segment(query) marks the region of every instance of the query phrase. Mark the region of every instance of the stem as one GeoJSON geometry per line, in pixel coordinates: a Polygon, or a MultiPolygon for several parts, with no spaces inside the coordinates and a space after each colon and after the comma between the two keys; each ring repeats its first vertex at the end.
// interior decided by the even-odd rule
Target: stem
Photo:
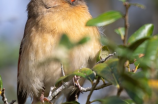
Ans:
{"type": "Polygon", "coordinates": [[[8,103],[5,93],[5,89],[3,87],[1,95],[2,96],[2,100],[4,104],[13,104],[17,101],[16,100],[12,100],[12,102],[8,103]]]}
{"type": "Polygon", "coordinates": [[[96,63],[96,64],[103,63],[113,56],[117,55],[116,54],[116,52],[115,52],[111,54],[110,54],[104,59],[101,60],[96,63]]]}
{"type": "MultiPolygon", "coordinates": [[[[129,19],[128,14],[130,6],[129,2],[125,2],[124,4],[125,8],[125,12],[126,10],[124,18],[125,24],[124,23],[125,27],[125,33],[123,41],[123,44],[126,45],[127,43],[128,34],[129,26],[129,19]]],[[[120,87],[118,90],[117,95],[117,96],[121,96],[120,95],[123,90],[124,89],[120,87]]]]}
{"type": "Polygon", "coordinates": [[[123,91],[123,88],[121,86],[118,90],[117,94],[118,98],[120,96],[122,91],[123,91]]]}
{"type": "Polygon", "coordinates": [[[101,85],[95,88],[95,90],[98,90],[106,87],[112,85],[112,83],[108,83],[101,85]]]}
{"type": "MultiPolygon", "coordinates": [[[[101,85],[96,87],[94,90],[99,90],[108,86],[112,85],[112,83],[104,83],[101,85]]],[[[87,92],[92,90],[92,88],[85,88],[81,91],[83,92],[87,92]]]]}
{"type": "Polygon", "coordinates": [[[125,2],[124,5],[126,10],[124,18],[125,22],[125,33],[123,41],[123,44],[126,45],[127,41],[128,34],[129,26],[128,18],[129,20],[128,15],[130,4],[127,2],[125,2]]]}
{"type": "Polygon", "coordinates": [[[92,89],[89,95],[88,96],[86,103],[86,104],[90,104],[90,99],[93,92],[98,84],[100,80],[100,77],[98,77],[96,82],[92,87],[92,89]]]}

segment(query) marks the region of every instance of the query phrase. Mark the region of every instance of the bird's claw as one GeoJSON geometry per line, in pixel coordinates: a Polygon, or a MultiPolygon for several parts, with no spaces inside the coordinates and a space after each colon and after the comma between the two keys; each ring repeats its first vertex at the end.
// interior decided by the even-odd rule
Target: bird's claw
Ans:
{"type": "Polygon", "coordinates": [[[51,101],[46,97],[44,97],[44,94],[45,90],[42,90],[41,96],[40,97],[40,101],[44,104],[46,102],[51,104],[51,101]]]}
{"type": "Polygon", "coordinates": [[[77,87],[80,91],[81,93],[83,90],[83,89],[80,84],[79,82],[80,78],[80,76],[76,76],[76,74],[73,78],[73,82],[75,87],[77,87]]]}

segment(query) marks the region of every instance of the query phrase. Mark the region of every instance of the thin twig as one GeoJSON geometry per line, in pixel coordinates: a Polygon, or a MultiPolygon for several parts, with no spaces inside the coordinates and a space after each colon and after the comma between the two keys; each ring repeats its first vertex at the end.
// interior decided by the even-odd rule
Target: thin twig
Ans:
{"type": "Polygon", "coordinates": [[[56,99],[56,96],[66,88],[68,88],[71,84],[71,82],[66,82],[61,86],[54,92],[53,93],[51,97],[51,102],[55,97],[56,99]]]}
{"type": "Polygon", "coordinates": [[[81,91],[77,91],[75,94],[75,101],[79,102],[78,101],[79,95],[78,93],[81,91]]]}
{"type": "MultiPolygon", "coordinates": [[[[66,88],[68,88],[71,84],[70,80],[69,82],[63,82],[62,86],[61,86],[52,93],[52,91],[57,87],[51,87],[50,89],[49,96],[46,98],[50,101],[51,101],[55,98],[56,98],[57,95],[66,88]]],[[[61,66],[62,75],[65,76],[65,73],[62,63],[61,66]]]]}
{"type": "Polygon", "coordinates": [[[8,103],[5,93],[5,89],[3,87],[1,95],[2,97],[2,101],[5,103],[3,104],[13,104],[17,101],[15,100],[13,100],[9,103],[8,103]]]}
{"type": "MultiPolygon", "coordinates": [[[[126,45],[127,43],[128,34],[129,26],[129,22],[128,18],[129,20],[128,14],[130,6],[129,2],[125,2],[124,4],[125,8],[125,12],[126,10],[124,18],[125,24],[124,23],[125,27],[125,33],[123,41],[123,44],[126,45]]],[[[117,92],[117,96],[121,96],[120,95],[123,90],[124,89],[120,87],[117,92]]],[[[129,68],[128,68],[129,70],[131,69],[129,68]]]]}
{"type": "Polygon", "coordinates": [[[86,104],[90,104],[90,99],[93,92],[98,84],[100,80],[100,77],[98,77],[97,80],[97,82],[93,84],[92,88],[89,95],[88,96],[86,103],[86,104]]]}
{"type": "Polygon", "coordinates": [[[57,87],[51,87],[50,89],[49,96],[46,98],[49,100],[53,99],[52,98],[52,91],[57,87]]]}
{"type": "Polygon", "coordinates": [[[6,97],[5,93],[5,89],[2,89],[2,95],[1,93],[2,99],[2,100],[4,103],[5,104],[9,104],[6,97]]]}
{"type": "MultiPolygon", "coordinates": [[[[112,85],[112,83],[103,83],[103,84],[95,88],[94,90],[99,90],[108,86],[112,85]]],[[[82,92],[87,92],[92,90],[92,88],[85,88],[81,87],[83,88],[82,92]]]]}
{"type": "Polygon", "coordinates": [[[110,54],[105,58],[97,62],[96,64],[102,63],[106,61],[111,57],[116,55],[116,52],[112,53],[114,54],[110,54]]]}
{"type": "MultiPolygon", "coordinates": [[[[52,91],[53,91],[55,87],[52,87],[50,90],[49,96],[46,98],[51,101],[55,99],[59,93],[63,91],[65,89],[71,86],[71,81],[68,82],[63,82],[62,86],[61,86],[58,88],[52,93],[52,91]]],[[[83,92],[91,91],[88,98],[90,99],[91,96],[94,90],[98,90],[111,85],[113,84],[109,83],[104,83],[101,85],[97,87],[96,86],[98,85],[100,78],[98,78],[96,83],[93,84],[92,88],[86,88],[80,87],[80,90],[83,92]]],[[[117,53],[112,53],[114,54],[108,54],[110,55],[103,60],[105,61],[110,57],[115,55],[117,53]]],[[[63,76],[65,76],[65,71],[64,73],[63,65],[61,65],[61,68],[63,76]]],[[[74,88],[76,87],[74,86],[73,86],[74,88]]],[[[89,101],[88,99],[87,101],[89,101]]]]}
{"type": "Polygon", "coordinates": [[[125,33],[123,41],[123,44],[126,45],[128,35],[129,25],[128,18],[129,20],[128,14],[130,6],[131,5],[127,2],[124,3],[124,4],[126,12],[125,13],[124,19],[125,21],[125,33]]]}
{"type": "Polygon", "coordinates": [[[62,63],[61,66],[62,75],[65,76],[65,73],[62,63]]]}
{"type": "Polygon", "coordinates": [[[122,89],[124,88],[120,87],[117,92],[117,93],[118,98],[120,96],[122,91],[124,90],[122,89]]]}
{"type": "Polygon", "coordinates": [[[9,104],[6,97],[5,93],[5,89],[2,89],[2,95],[1,93],[2,99],[2,100],[4,103],[5,104],[9,104]]]}
{"type": "Polygon", "coordinates": [[[13,100],[10,104],[14,104],[16,101],[17,100],[13,100]]]}
{"type": "MultiPolygon", "coordinates": [[[[58,88],[55,92],[49,94],[52,94],[48,96],[48,98],[50,101],[55,100],[53,99],[57,97],[56,96],[66,88],[70,87],[71,85],[71,83],[69,82],[65,82],[62,86],[58,88]]],[[[92,88],[87,87],[89,88],[85,88],[81,87],[81,91],[84,92],[86,92],[94,90],[98,90],[111,85],[113,84],[109,83],[104,83],[101,85],[97,87],[96,87],[99,82],[98,81],[92,85],[97,85],[92,87],[92,88]]],[[[51,91],[55,88],[51,89],[50,93],[51,92],[53,92],[51,91]]],[[[92,92],[91,93],[92,95],[92,92]]]]}

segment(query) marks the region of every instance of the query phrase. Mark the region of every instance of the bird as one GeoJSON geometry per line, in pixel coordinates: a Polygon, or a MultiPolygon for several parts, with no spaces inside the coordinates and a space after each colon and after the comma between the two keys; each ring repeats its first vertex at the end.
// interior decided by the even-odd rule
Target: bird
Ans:
{"type": "MultiPolygon", "coordinates": [[[[48,64],[41,67],[37,67],[38,63],[51,57],[56,53],[56,48],[58,44],[63,33],[67,34],[68,38],[73,42],[77,42],[83,38],[87,36],[91,39],[88,42],[82,45],[78,46],[71,50],[67,55],[69,60],[70,60],[70,64],[71,68],[65,73],[68,74],[75,70],[80,68],[81,66],[86,67],[90,66],[88,61],[95,61],[96,56],[101,48],[101,45],[99,41],[100,35],[97,27],[89,27],[85,25],[87,21],[91,19],[92,17],[84,0],[31,0],[28,4],[27,8],[28,14],[28,18],[25,26],[23,38],[22,38],[19,51],[18,67],[17,80],[17,96],[19,104],[25,104],[26,100],[29,96],[33,99],[32,104],[36,104],[36,103],[40,102],[40,96],[42,92],[43,88],[45,89],[44,96],[48,96],[49,91],[51,86],[54,86],[56,81],[62,76],[61,63],[57,62],[51,62],[48,64]]],[[[60,104],[55,102],[54,104],[60,104]]]]}

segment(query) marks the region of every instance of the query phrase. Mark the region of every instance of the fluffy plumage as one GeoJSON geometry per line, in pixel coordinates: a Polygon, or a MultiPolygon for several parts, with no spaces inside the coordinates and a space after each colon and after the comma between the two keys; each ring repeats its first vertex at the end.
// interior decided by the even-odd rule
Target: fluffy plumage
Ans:
{"type": "Polygon", "coordinates": [[[91,39],[90,41],[82,46],[77,47],[71,51],[68,55],[70,61],[71,69],[66,73],[69,73],[75,69],[79,69],[82,66],[87,67],[89,59],[94,61],[95,56],[99,50],[101,46],[98,41],[99,33],[96,27],[86,27],[85,25],[88,20],[92,18],[85,3],[83,0],[74,0],[72,3],[72,0],[31,0],[28,6],[28,19],[26,24],[25,29],[24,35],[22,40],[19,54],[18,75],[18,87],[17,91],[19,104],[24,104],[27,96],[31,96],[33,99],[33,103],[39,102],[39,97],[44,86],[46,89],[46,94],[48,94],[50,87],[54,85],[58,78],[61,77],[61,63],[52,62],[42,67],[37,67],[37,64],[42,61],[53,56],[55,53],[55,48],[57,45],[62,34],[65,33],[67,34],[71,41],[76,42],[88,35],[91,39]]]}

